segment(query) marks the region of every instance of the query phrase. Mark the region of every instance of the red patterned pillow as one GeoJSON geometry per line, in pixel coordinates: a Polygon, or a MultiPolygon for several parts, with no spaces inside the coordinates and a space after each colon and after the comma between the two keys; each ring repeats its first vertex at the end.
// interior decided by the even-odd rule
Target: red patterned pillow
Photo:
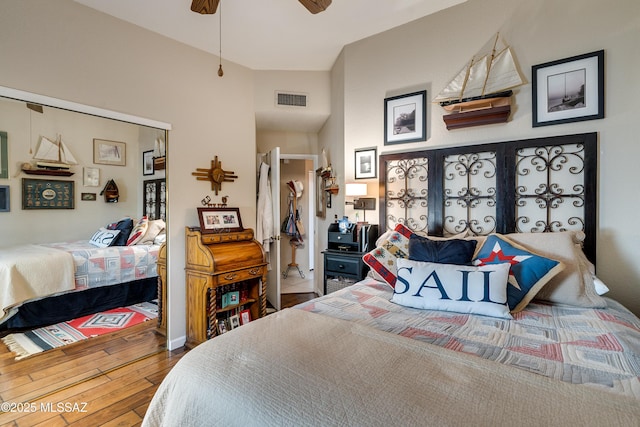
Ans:
{"type": "Polygon", "coordinates": [[[135,245],[137,243],[143,238],[147,230],[148,226],[148,220],[146,216],[143,216],[136,224],[131,232],[127,241],[127,246],[135,245]]]}
{"type": "Polygon", "coordinates": [[[413,234],[411,230],[402,224],[397,224],[393,232],[388,235],[387,239],[382,242],[379,246],[363,256],[363,261],[379,276],[375,277],[386,282],[394,289],[397,275],[396,260],[399,258],[409,258],[409,246],[410,236],[413,234]]]}

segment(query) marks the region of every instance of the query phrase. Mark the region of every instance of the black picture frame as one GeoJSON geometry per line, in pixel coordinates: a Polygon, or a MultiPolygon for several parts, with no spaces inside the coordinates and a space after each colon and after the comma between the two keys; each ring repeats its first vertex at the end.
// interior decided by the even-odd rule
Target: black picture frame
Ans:
{"type": "Polygon", "coordinates": [[[532,66],[532,126],[536,127],[599,119],[604,118],[604,50],[597,51],[532,66]]]}
{"type": "Polygon", "coordinates": [[[413,142],[425,141],[427,125],[426,118],[426,103],[427,91],[424,90],[392,97],[385,98],[384,103],[384,145],[389,145],[413,142]]]}
{"type": "Polygon", "coordinates": [[[377,148],[367,148],[365,149],[358,149],[354,151],[354,158],[355,164],[354,173],[355,179],[373,179],[377,178],[377,148]]]}
{"type": "Polygon", "coordinates": [[[9,178],[8,167],[8,134],[4,131],[0,131],[0,179],[5,179],[9,178]]]}
{"type": "Polygon", "coordinates": [[[10,187],[7,185],[0,185],[0,212],[10,212],[10,187]]]}
{"type": "Polygon", "coordinates": [[[143,174],[144,176],[153,175],[155,171],[154,166],[154,157],[153,159],[154,150],[143,151],[142,161],[143,159],[143,174]]]}

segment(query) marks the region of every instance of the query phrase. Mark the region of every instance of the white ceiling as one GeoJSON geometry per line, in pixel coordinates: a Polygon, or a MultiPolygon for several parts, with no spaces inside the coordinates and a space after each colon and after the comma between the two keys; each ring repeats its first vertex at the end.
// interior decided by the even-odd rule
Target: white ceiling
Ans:
{"type": "Polygon", "coordinates": [[[190,11],[191,0],[74,0],[79,3],[197,48],[217,55],[219,51],[219,18],[222,10],[222,58],[255,70],[330,70],[343,46],[463,2],[467,0],[334,0],[326,11],[313,15],[296,0],[222,0],[216,15],[201,15],[190,11]]]}

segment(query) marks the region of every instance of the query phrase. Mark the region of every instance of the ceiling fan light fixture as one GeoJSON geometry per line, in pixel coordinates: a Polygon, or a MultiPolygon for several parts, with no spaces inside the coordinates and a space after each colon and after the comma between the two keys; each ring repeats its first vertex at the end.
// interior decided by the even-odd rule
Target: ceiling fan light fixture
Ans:
{"type": "Polygon", "coordinates": [[[298,0],[307,10],[313,14],[316,14],[325,10],[331,5],[332,0],[298,0]]]}

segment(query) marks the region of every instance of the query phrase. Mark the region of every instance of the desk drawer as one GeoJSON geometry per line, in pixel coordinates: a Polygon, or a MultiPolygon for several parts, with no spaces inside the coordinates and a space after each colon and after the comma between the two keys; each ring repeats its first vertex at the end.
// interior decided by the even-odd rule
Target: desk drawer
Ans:
{"type": "Polygon", "coordinates": [[[262,276],[264,267],[251,267],[246,269],[237,271],[227,272],[220,273],[217,277],[217,285],[220,286],[241,281],[248,280],[255,278],[259,278],[262,276]]]}
{"type": "Polygon", "coordinates": [[[332,255],[326,255],[326,264],[325,268],[327,272],[336,273],[350,274],[359,276],[360,274],[359,267],[360,269],[360,259],[353,257],[343,257],[332,255]]]}

